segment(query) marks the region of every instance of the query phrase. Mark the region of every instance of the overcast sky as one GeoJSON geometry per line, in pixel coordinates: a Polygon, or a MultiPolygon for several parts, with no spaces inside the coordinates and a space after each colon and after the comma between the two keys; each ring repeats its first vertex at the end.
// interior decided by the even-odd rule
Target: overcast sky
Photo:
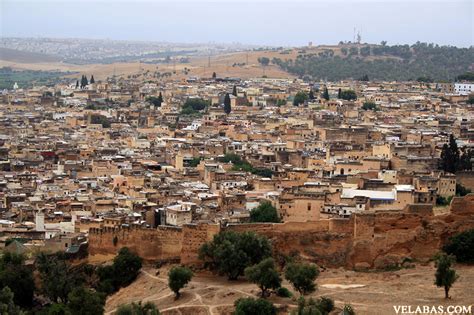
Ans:
{"type": "Polygon", "coordinates": [[[360,30],[363,42],[376,43],[386,39],[389,44],[410,44],[419,41],[468,47],[474,44],[474,6],[472,0],[450,0],[438,1],[416,0],[407,1],[385,0],[321,0],[278,1],[264,0],[176,1],[156,0],[128,1],[96,0],[0,0],[0,35],[4,37],[16,36],[23,37],[57,37],[164,41],[173,42],[212,42],[256,44],[261,45],[306,45],[310,40],[315,44],[332,44],[353,39],[354,27],[360,30]]]}

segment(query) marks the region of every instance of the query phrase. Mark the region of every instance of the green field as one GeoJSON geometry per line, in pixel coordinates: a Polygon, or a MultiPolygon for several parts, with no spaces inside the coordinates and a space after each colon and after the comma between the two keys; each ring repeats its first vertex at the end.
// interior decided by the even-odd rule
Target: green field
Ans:
{"type": "Polygon", "coordinates": [[[52,86],[57,83],[66,80],[62,77],[69,74],[72,74],[72,72],[46,71],[37,71],[29,70],[17,71],[12,69],[8,67],[0,68],[0,90],[7,89],[12,89],[15,82],[18,84],[19,88],[30,88],[35,85],[46,86],[52,86]]]}

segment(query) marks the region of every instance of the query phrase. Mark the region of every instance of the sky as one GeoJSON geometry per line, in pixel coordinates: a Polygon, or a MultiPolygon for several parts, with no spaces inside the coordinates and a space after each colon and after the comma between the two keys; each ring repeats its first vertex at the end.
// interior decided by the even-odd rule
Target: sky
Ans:
{"type": "Polygon", "coordinates": [[[474,0],[443,0],[439,1],[419,0],[281,0],[173,0],[120,0],[0,0],[0,37],[44,37],[143,40],[194,43],[236,43],[277,46],[302,46],[311,41],[314,45],[323,44],[336,44],[340,41],[352,41],[355,28],[361,33],[362,42],[379,43],[384,40],[391,44],[411,44],[418,41],[463,47],[474,46],[474,0]]]}

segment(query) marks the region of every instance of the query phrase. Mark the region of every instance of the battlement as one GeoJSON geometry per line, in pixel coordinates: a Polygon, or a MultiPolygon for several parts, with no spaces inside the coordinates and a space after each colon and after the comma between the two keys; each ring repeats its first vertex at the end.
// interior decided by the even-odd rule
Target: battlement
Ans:
{"type": "Polygon", "coordinates": [[[310,222],[260,223],[236,224],[225,227],[209,223],[189,224],[181,227],[161,226],[155,229],[147,229],[136,227],[113,227],[91,228],[89,232],[90,254],[114,254],[122,247],[126,246],[148,261],[177,261],[190,265],[199,264],[198,254],[199,248],[222,230],[242,232],[252,231],[269,238],[276,254],[289,255],[297,252],[308,260],[327,266],[361,267],[365,268],[378,267],[399,262],[408,257],[421,260],[431,258],[452,234],[474,227],[474,194],[454,198],[451,204],[451,211],[446,215],[434,216],[431,205],[409,205],[402,211],[369,211],[355,214],[349,219],[333,218],[310,222]]]}

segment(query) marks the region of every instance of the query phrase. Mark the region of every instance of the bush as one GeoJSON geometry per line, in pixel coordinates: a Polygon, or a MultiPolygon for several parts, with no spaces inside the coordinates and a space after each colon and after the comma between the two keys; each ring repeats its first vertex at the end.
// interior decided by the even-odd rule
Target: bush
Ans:
{"type": "Polygon", "coordinates": [[[446,253],[451,254],[455,256],[458,262],[467,263],[474,263],[474,228],[460,233],[449,239],[448,243],[442,248],[446,253]]]}
{"type": "Polygon", "coordinates": [[[292,294],[290,290],[284,287],[281,287],[277,289],[276,293],[279,297],[283,297],[288,298],[292,297],[292,294]]]}
{"type": "Polygon", "coordinates": [[[311,298],[307,301],[304,297],[300,297],[298,301],[298,307],[296,311],[291,314],[306,315],[304,314],[313,315],[326,315],[330,313],[334,308],[334,302],[332,299],[325,297],[321,297],[320,299],[316,299],[311,298]]]}
{"type": "Polygon", "coordinates": [[[270,257],[272,252],[270,244],[266,237],[257,235],[253,232],[247,232],[239,233],[231,231],[224,231],[214,236],[212,241],[204,244],[200,249],[199,254],[200,259],[205,261],[205,266],[227,276],[229,280],[234,280],[244,273],[245,268],[256,264],[265,258],[270,257]]]}
{"type": "Polygon", "coordinates": [[[235,310],[234,315],[250,315],[248,314],[257,315],[276,315],[276,309],[274,305],[270,302],[264,299],[240,298],[235,303],[235,310]]]}
{"type": "Polygon", "coordinates": [[[120,305],[118,309],[117,310],[116,315],[159,315],[160,313],[158,309],[156,307],[154,303],[148,302],[142,305],[141,301],[137,302],[139,303],[132,302],[134,303],[120,305]]]}

